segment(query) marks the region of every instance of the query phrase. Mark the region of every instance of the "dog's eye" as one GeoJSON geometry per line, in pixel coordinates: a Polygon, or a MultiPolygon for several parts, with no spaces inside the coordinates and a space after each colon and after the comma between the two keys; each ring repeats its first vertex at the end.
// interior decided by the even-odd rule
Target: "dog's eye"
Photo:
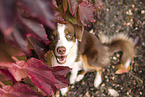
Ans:
{"type": "Polygon", "coordinates": [[[69,41],[70,40],[72,39],[72,35],[68,35],[70,34],[66,35],[66,37],[69,41]]]}
{"type": "Polygon", "coordinates": [[[51,35],[50,38],[52,42],[55,38],[55,35],[51,35]]]}

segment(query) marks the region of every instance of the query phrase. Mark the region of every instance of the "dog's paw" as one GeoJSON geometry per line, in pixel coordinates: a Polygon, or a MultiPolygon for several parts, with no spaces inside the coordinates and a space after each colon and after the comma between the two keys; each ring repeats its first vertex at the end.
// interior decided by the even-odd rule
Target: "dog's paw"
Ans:
{"type": "Polygon", "coordinates": [[[128,73],[131,68],[130,66],[130,64],[126,70],[125,66],[122,64],[120,64],[116,66],[116,69],[119,69],[114,73],[117,74],[128,73]]]}
{"type": "Polygon", "coordinates": [[[95,86],[93,87],[98,88],[102,81],[98,81],[96,82],[95,80],[94,85],[95,86]]]}
{"type": "Polygon", "coordinates": [[[95,79],[94,82],[94,87],[98,88],[102,81],[101,75],[100,75],[98,71],[95,79]]]}
{"type": "Polygon", "coordinates": [[[75,81],[78,82],[83,79],[84,75],[78,75],[75,81]]]}
{"type": "Polygon", "coordinates": [[[70,84],[74,84],[76,79],[77,78],[70,77],[70,84]]]}
{"type": "MultiPolygon", "coordinates": [[[[62,97],[63,96],[65,96],[69,89],[67,88],[69,87],[64,87],[66,88],[62,88],[60,89],[62,97]]],[[[59,96],[58,95],[58,97],[59,97],[59,96]]]]}

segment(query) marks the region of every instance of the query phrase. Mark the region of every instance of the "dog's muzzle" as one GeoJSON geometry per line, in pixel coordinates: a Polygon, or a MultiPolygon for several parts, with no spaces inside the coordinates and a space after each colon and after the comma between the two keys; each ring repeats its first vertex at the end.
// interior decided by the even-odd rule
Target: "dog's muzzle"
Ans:
{"type": "Polygon", "coordinates": [[[57,48],[57,53],[61,55],[60,56],[56,56],[56,59],[59,64],[64,64],[66,61],[67,56],[63,54],[67,53],[66,52],[66,48],[62,46],[61,46],[57,48]]]}

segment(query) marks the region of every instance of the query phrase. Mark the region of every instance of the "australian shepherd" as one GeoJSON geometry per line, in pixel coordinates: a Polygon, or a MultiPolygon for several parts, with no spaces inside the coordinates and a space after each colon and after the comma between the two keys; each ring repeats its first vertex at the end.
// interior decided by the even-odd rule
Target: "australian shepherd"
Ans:
{"type": "MultiPolygon", "coordinates": [[[[85,73],[78,75],[78,71],[83,70],[86,72],[92,70],[96,70],[96,76],[94,80],[94,87],[96,87],[96,88],[100,85],[102,81],[101,74],[102,68],[107,66],[110,65],[110,56],[114,54],[116,52],[120,51],[122,52],[122,56],[121,61],[124,65],[126,69],[127,69],[130,64],[131,61],[134,56],[134,43],[132,39],[130,38],[125,34],[120,33],[110,37],[107,37],[103,35],[98,39],[95,35],[92,34],[85,30],[81,41],[78,41],[74,26],[71,24],[57,24],[57,29],[48,35],[51,42],[50,45],[50,47],[53,52],[53,56],[51,62],[52,62],[52,66],[67,66],[71,68],[72,70],[71,69],[70,81],[69,79],[70,84],[74,84],[76,81],[80,81],[84,76],[85,73]]],[[[63,88],[62,90],[61,88],[62,95],[66,94],[67,88],[63,88]]]]}

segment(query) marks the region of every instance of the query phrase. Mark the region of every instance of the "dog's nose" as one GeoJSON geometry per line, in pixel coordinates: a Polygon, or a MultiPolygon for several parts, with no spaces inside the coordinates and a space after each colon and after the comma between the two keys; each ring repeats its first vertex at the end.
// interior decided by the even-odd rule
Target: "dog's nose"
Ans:
{"type": "Polygon", "coordinates": [[[57,52],[60,54],[64,54],[66,52],[66,48],[64,47],[58,47],[57,52]]]}

